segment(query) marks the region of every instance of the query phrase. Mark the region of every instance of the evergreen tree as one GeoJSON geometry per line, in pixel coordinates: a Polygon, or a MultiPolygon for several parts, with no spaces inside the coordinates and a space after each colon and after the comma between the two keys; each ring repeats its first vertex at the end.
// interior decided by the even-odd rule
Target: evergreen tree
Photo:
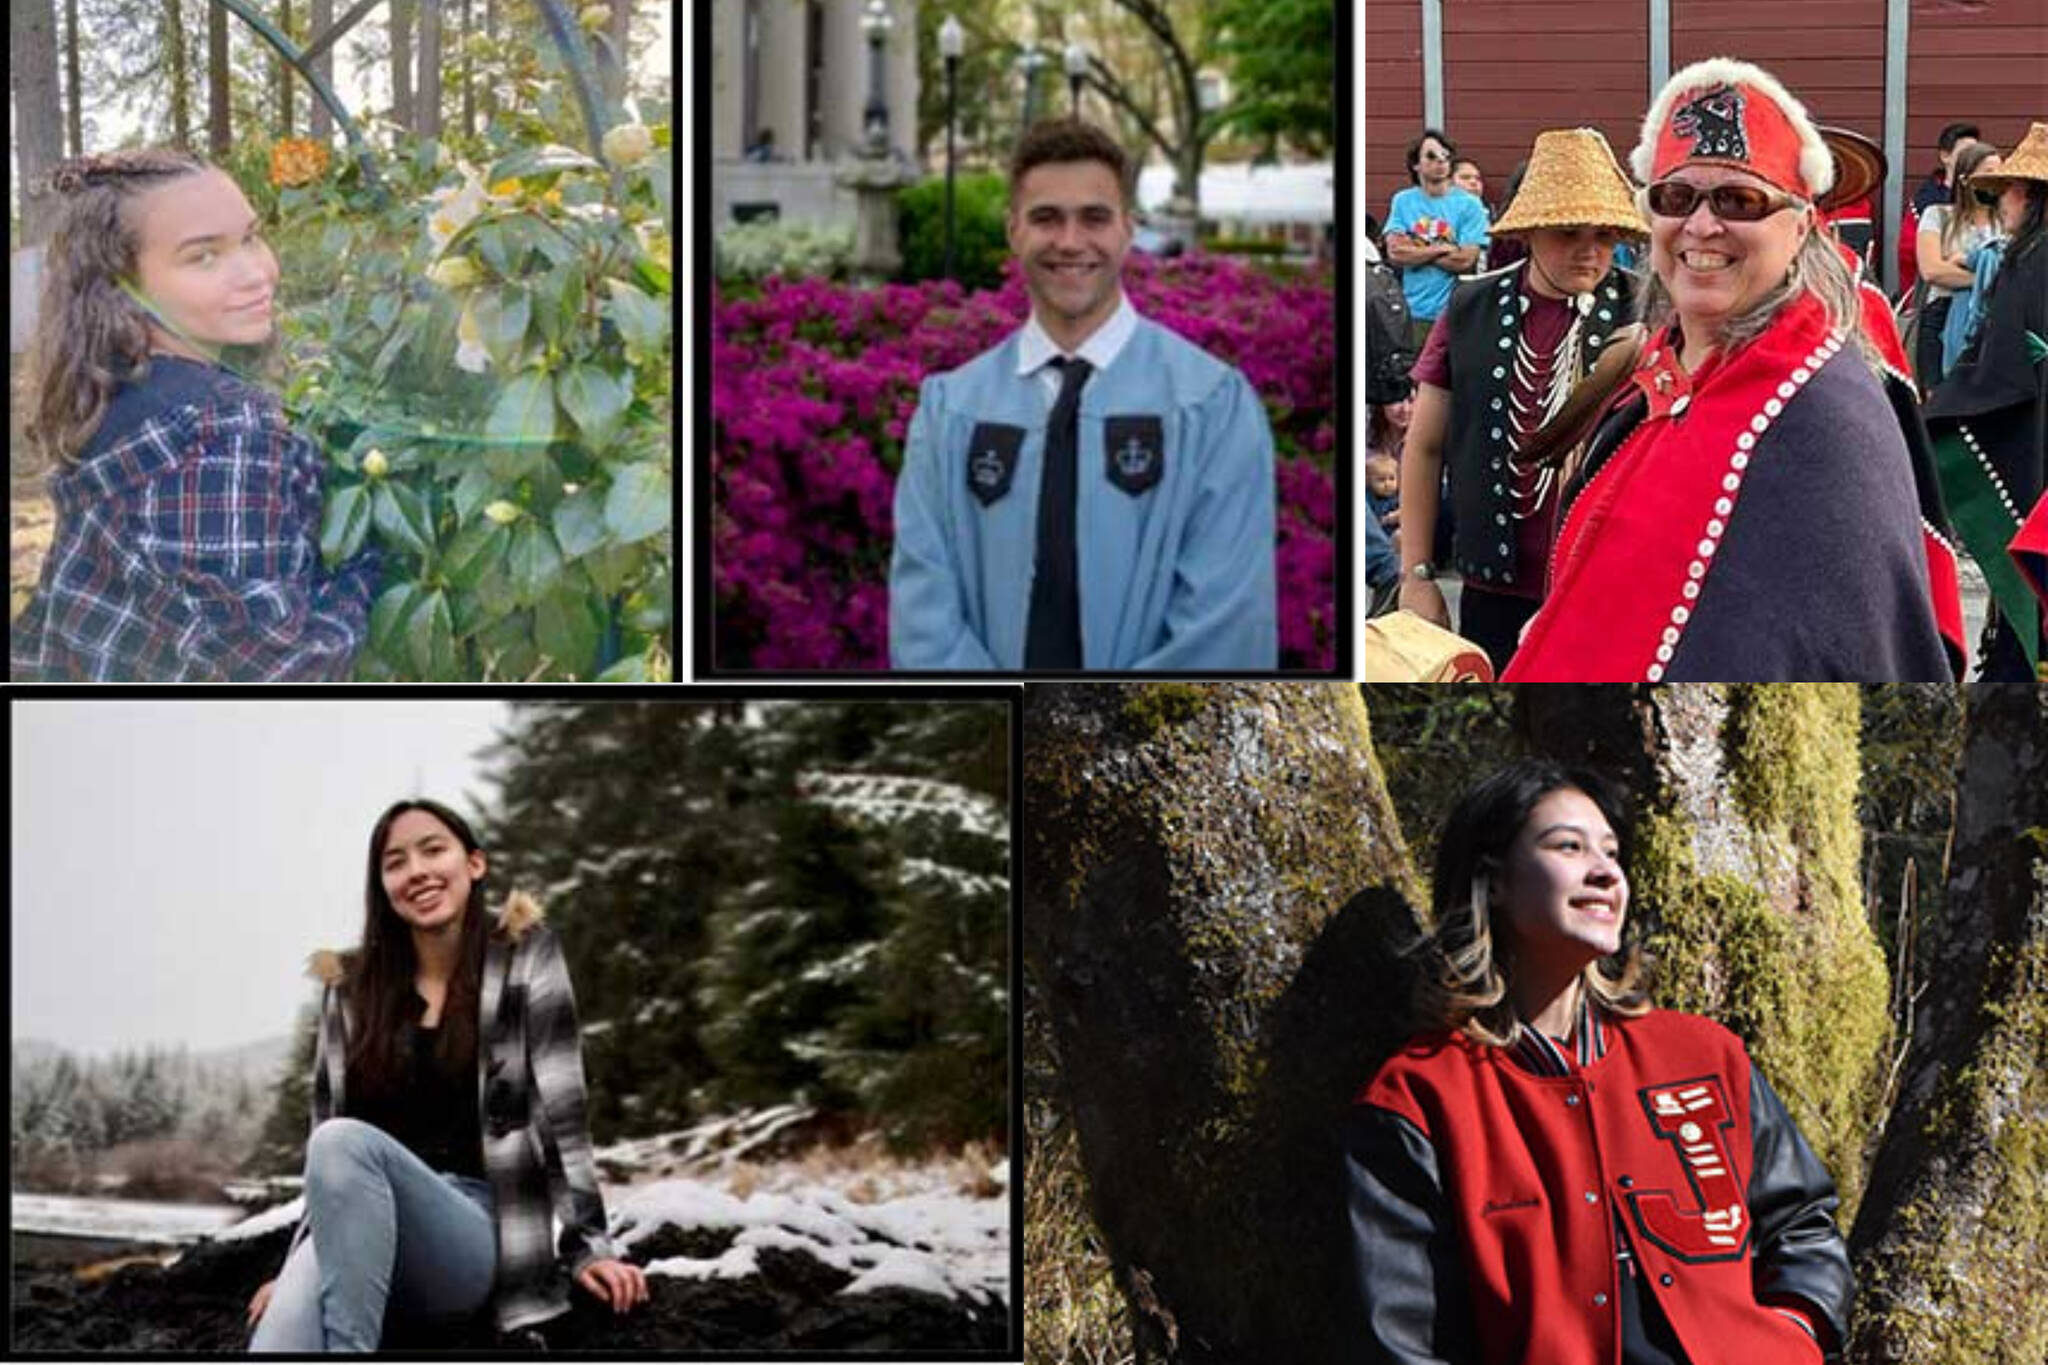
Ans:
{"type": "Polygon", "coordinates": [[[311,1084],[315,1055],[319,1017],[317,1002],[310,1002],[301,1009],[296,1019],[290,1056],[279,1073],[272,1104],[257,1139],[256,1147],[247,1164],[253,1172],[263,1175],[297,1175],[303,1170],[305,1145],[309,1134],[311,1117],[311,1084]]]}
{"type": "Polygon", "coordinates": [[[498,799],[477,823],[498,898],[521,886],[538,896],[570,962],[582,1024],[593,1133],[599,1142],[684,1125],[694,1114],[693,1092],[710,1078],[711,1064],[699,1043],[695,983],[709,917],[719,898],[748,879],[750,810],[760,798],[746,753],[746,708],[740,703],[607,703],[515,703],[512,727],[493,752],[498,799]]]}
{"type": "Polygon", "coordinates": [[[777,811],[768,836],[768,873],[715,915],[700,1000],[705,1016],[703,1042],[720,1068],[710,1096],[722,1106],[766,1105],[794,1100],[832,1108],[850,1108],[855,1095],[847,1086],[828,1082],[828,1068],[841,1069],[843,1045],[834,1035],[839,1020],[869,989],[891,873],[887,856],[827,805],[790,800],[777,811]]]}

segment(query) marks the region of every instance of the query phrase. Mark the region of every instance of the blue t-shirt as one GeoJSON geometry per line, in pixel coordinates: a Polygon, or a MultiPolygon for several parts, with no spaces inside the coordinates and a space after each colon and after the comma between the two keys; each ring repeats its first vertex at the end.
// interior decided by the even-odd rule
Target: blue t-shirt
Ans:
{"type": "MultiPolygon", "coordinates": [[[[1412,186],[1395,194],[1384,230],[1387,234],[1406,233],[1429,245],[1440,243],[1479,247],[1483,252],[1489,241],[1488,220],[1484,205],[1467,191],[1453,186],[1440,196],[1431,197],[1419,187],[1412,186]]],[[[1404,293],[1413,317],[1425,320],[1437,319],[1448,301],[1457,276],[1435,264],[1401,269],[1404,293]]]]}

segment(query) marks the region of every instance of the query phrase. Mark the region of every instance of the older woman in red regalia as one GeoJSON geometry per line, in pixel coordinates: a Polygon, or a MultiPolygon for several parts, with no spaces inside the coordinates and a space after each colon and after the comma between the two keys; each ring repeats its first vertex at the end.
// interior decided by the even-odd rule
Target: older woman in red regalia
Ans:
{"type": "Polygon", "coordinates": [[[1858,286],[1831,241],[1816,229],[1814,201],[1833,185],[1834,161],[1803,106],[1767,71],[1719,58],[1677,72],[1650,108],[1633,161],[1651,223],[1652,280],[1643,305],[1647,339],[1621,399],[1602,421],[1570,486],[1543,607],[1529,625],[1507,681],[1774,680],[1950,681],[1956,675],[1939,627],[1927,539],[1905,434],[1880,382],[1885,362],[1865,332],[1858,286]]]}

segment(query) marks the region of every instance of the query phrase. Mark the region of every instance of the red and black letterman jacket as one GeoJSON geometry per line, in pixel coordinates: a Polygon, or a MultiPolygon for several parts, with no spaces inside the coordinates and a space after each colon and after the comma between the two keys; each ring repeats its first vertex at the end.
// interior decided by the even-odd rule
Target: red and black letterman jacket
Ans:
{"type": "Polygon", "coordinates": [[[1834,1217],[1834,1184],[1734,1035],[1706,1019],[1665,1011],[1628,1019],[1591,1011],[1582,1017],[1575,1058],[1524,1031],[1522,1046],[1495,1049],[1450,1032],[1420,1036],[1389,1060],[1355,1103],[1344,1133],[1358,1318],[1366,1359],[1398,1365],[1632,1365],[1633,1360],[1683,1360],[1693,1365],[1812,1365],[1824,1358],[1809,1322],[1830,1342],[1842,1341],[1855,1283],[1834,1217]]]}

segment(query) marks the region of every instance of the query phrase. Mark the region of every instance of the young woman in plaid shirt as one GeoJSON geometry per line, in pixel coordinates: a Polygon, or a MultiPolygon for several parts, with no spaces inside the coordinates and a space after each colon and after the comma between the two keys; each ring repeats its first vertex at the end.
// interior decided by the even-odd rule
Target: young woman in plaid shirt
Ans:
{"type": "Polygon", "coordinates": [[[468,1316],[489,1304],[499,1332],[515,1333],[567,1311],[571,1282],[620,1313],[646,1300],[646,1278],[610,1241],[587,1129],[584,1078],[574,1000],[562,951],[531,899],[516,891],[496,915],[484,909],[487,862],[465,820],[438,803],[404,800],[378,820],[370,845],[363,941],[353,953],[315,955],[313,973],[324,982],[305,1173],[306,1211],[279,1276],[259,1289],[250,1305],[254,1352],[367,1351],[378,1349],[387,1305],[416,1320],[468,1316]]]}
{"type": "Polygon", "coordinates": [[[29,364],[29,436],[51,463],[57,530],[33,601],[13,630],[10,671],[16,680],[292,680],[345,678],[363,639],[376,568],[367,554],[330,573],[322,565],[317,543],[322,504],[322,456],[310,440],[290,429],[275,395],[239,378],[221,362],[228,347],[264,347],[273,337],[277,260],[258,234],[255,213],[230,176],[182,150],[139,149],[67,160],[51,176],[62,210],[45,258],[47,280],[29,364]]]}

